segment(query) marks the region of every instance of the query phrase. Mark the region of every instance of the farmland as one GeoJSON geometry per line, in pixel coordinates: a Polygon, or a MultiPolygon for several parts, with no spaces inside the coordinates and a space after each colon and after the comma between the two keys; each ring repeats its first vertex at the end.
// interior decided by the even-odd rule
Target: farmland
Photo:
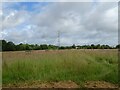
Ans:
{"type": "Polygon", "coordinates": [[[2,76],[3,82],[3,86],[6,87],[8,86],[13,87],[15,83],[17,88],[18,87],[20,86],[17,84],[20,84],[21,88],[23,84],[27,82],[27,83],[36,82],[66,82],[64,81],[74,82],[79,86],[84,86],[83,84],[87,81],[95,81],[108,82],[112,84],[117,84],[118,82],[118,50],[116,49],[93,49],[95,50],[89,49],[82,49],[76,50],[72,49],[74,50],[35,50],[30,52],[20,51],[15,51],[3,52],[2,68],[3,70],[2,76]]]}

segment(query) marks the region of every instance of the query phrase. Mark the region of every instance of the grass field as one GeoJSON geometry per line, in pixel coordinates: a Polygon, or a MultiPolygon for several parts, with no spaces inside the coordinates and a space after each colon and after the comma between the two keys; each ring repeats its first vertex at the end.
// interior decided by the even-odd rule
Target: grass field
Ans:
{"type": "Polygon", "coordinates": [[[49,51],[38,51],[26,52],[22,51],[10,52],[3,52],[3,60],[2,64],[3,72],[3,85],[5,85],[17,83],[36,81],[48,81],[46,82],[55,81],[53,82],[62,81],[66,81],[70,80],[80,85],[84,82],[87,81],[104,81],[116,84],[118,83],[118,51],[114,49],[104,50],[87,50],[80,49],[82,50],[63,50],[57,51],[59,50],[49,51]]]}

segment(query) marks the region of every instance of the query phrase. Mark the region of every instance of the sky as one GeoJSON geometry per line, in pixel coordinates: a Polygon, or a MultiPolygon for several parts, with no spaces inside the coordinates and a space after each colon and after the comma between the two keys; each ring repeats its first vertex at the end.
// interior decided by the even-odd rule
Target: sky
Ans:
{"type": "Polygon", "coordinates": [[[5,2],[3,3],[2,4],[2,8],[0,8],[0,20],[3,22],[0,22],[2,29],[0,33],[0,39],[4,39],[8,41],[12,41],[16,44],[22,43],[37,44],[51,44],[58,45],[58,31],[60,34],[60,44],[63,45],[70,45],[77,44],[75,45],[96,44],[105,44],[113,46],[118,44],[118,3],[116,2],[5,2]]]}

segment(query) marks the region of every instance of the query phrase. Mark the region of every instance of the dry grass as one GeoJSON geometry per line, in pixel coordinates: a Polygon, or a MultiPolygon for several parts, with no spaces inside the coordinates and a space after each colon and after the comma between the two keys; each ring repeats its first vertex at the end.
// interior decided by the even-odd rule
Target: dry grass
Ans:
{"type": "Polygon", "coordinates": [[[3,84],[5,85],[28,81],[29,82],[40,80],[41,81],[54,81],[52,82],[61,81],[68,81],[70,80],[75,82],[80,85],[81,84],[86,81],[106,81],[112,83],[118,83],[118,51],[113,49],[105,50],[86,50],[80,49],[82,50],[64,50],[56,51],[58,50],[50,51],[32,51],[31,53],[23,52],[25,51],[7,52],[3,52],[3,60],[2,64],[3,70],[3,84]]]}

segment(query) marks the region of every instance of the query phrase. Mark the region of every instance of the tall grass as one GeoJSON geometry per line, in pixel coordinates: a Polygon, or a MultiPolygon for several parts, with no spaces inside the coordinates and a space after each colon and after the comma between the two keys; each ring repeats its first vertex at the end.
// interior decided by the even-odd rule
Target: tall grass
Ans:
{"type": "Polygon", "coordinates": [[[3,65],[2,63],[3,71],[3,84],[15,83],[27,81],[34,81],[38,80],[43,81],[58,81],[71,80],[79,84],[85,81],[90,81],[97,80],[107,81],[113,83],[118,83],[118,75],[117,50],[73,50],[67,50],[63,51],[37,51],[39,52],[34,51],[29,54],[28,54],[24,52],[4,52],[3,55],[3,65]]]}

